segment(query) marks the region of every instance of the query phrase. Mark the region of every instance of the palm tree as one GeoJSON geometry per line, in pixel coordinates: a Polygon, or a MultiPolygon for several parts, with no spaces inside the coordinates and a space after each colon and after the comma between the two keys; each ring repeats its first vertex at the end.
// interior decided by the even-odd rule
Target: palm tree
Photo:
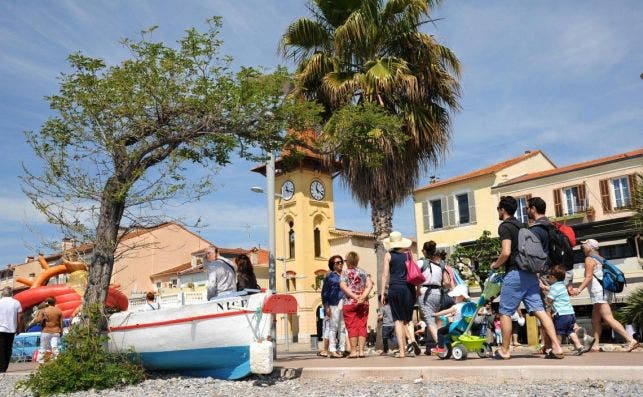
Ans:
{"type": "Polygon", "coordinates": [[[341,179],[361,206],[371,208],[371,216],[376,242],[378,276],[381,275],[384,249],[380,241],[391,232],[393,210],[411,194],[423,171],[439,162],[449,143],[451,121],[450,112],[458,110],[460,65],[456,56],[447,48],[437,43],[431,35],[419,31],[421,26],[432,21],[428,13],[439,0],[313,0],[309,6],[312,17],[295,20],[283,35],[280,46],[282,55],[293,60],[297,66],[293,96],[319,102],[325,107],[326,124],[320,141],[333,143],[334,155],[332,160],[341,163],[341,179]],[[351,151],[355,137],[366,132],[373,149],[365,153],[351,151]],[[358,126],[372,121],[371,114],[382,116],[362,132],[358,126]],[[397,127],[386,118],[394,117],[400,121],[397,127]]]}

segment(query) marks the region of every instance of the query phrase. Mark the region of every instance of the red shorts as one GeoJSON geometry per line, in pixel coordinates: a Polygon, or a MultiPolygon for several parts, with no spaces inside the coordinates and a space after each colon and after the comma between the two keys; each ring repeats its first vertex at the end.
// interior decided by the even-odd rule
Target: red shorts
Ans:
{"type": "Polygon", "coordinates": [[[349,337],[367,337],[367,322],[369,310],[369,304],[354,304],[352,305],[344,305],[343,308],[344,321],[348,332],[349,337]]]}

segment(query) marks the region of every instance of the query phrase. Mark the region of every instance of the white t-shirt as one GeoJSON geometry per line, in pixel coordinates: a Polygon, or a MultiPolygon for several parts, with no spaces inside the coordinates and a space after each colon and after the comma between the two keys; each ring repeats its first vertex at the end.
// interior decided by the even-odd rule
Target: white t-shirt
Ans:
{"type": "Polygon", "coordinates": [[[15,299],[11,297],[2,297],[0,300],[0,332],[11,333],[15,333],[17,330],[17,314],[23,311],[22,310],[20,302],[15,299]]]}

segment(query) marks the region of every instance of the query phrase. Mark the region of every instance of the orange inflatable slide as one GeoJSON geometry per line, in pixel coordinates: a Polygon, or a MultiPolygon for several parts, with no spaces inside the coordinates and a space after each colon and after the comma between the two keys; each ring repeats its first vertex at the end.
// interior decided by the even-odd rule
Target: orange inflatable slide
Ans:
{"type": "MultiPolygon", "coordinates": [[[[81,262],[72,262],[64,261],[60,266],[50,267],[41,254],[38,259],[44,271],[33,281],[20,277],[15,280],[29,286],[30,288],[15,295],[15,298],[21,303],[23,310],[38,304],[53,296],[56,300],[56,305],[63,313],[64,317],[68,318],[72,316],[77,307],[82,303],[87,277],[87,269],[85,264],[81,262]],[[67,284],[46,285],[49,279],[60,274],[67,274],[69,275],[67,284]]],[[[118,290],[118,286],[110,286],[106,303],[106,307],[114,308],[124,311],[128,309],[128,300],[126,296],[118,290]]]]}

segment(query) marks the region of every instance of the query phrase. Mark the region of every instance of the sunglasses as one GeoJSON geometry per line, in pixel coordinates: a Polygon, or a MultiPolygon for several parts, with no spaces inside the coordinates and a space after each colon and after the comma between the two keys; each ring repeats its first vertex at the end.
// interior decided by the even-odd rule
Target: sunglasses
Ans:
{"type": "Polygon", "coordinates": [[[342,260],[338,260],[340,261],[335,261],[332,263],[337,264],[342,264],[345,262],[342,260]]]}

